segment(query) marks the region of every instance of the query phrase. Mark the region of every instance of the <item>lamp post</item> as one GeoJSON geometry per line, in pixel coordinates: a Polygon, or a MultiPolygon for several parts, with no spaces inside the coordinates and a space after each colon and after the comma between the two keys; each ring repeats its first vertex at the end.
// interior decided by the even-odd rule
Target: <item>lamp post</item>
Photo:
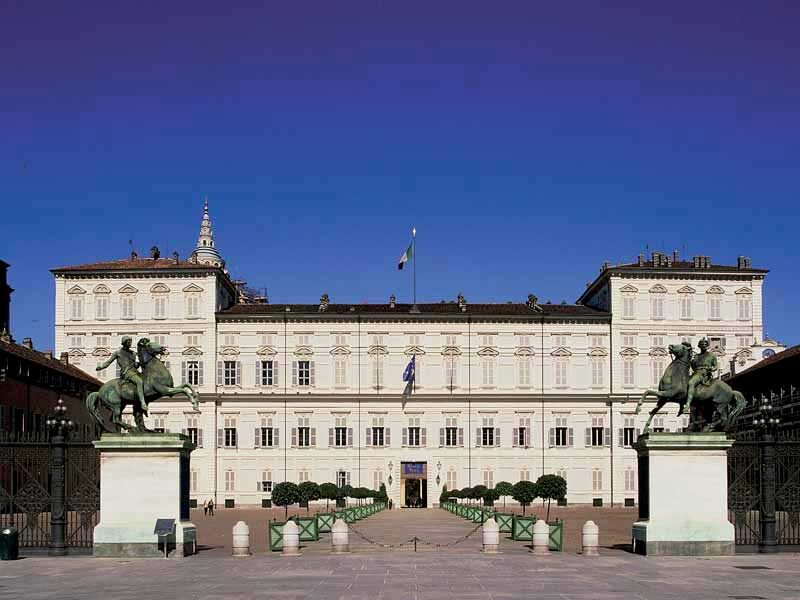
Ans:
{"type": "Polygon", "coordinates": [[[66,416],[67,409],[62,399],[59,397],[52,416],[48,417],[45,422],[50,434],[51,450],[50,472],[51,480],[51,539],[48,554],[52,556],[62,556],[67,554],[66,543],[66,521],[65,514],[66,510],[65,485],[65,453],[67,439],[75,424],[66,416]]]}
{"type": "Polygon", "coordinates": [[[392,485],[393,479],[392,475],[393,467],[394,466],[392,461],[390,460],[388,464],[389,473],[387,482],[388,480],[389,487],[393,486],[392,485]]]}
{"type": "Polygon", "coordinates": [[[779,427],[780,419],[777,408],[772,404],[772,400],[762,395],[758,412],[753,421],[754,428],[760,433],[761,475],[760,537],[759,548],[760,553],[773,553],[777,552],[775,505],[776,495],[776,454],[774,434],[779,427]]]}

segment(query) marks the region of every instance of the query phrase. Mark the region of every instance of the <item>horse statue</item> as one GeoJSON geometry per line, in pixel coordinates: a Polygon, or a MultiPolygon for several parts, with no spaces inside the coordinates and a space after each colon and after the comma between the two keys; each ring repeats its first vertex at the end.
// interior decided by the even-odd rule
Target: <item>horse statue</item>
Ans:
{"type": "MultiPolygon", "coordinates": [[[[689,425],[689,431],[728,431],[744,408],[746,403],[745,397],[722,380],[714,379],[707,385],[696,385],[692,408],[692,419],[689,425]]],[[[640,397],[635,411],[638,415],[646,397],[655,397],[659,400],[650,414],[642,433],[648,433],[653,418],[667,402],[674,402],[680,405],[679,415],[684,412],[690,375],[690,366],[692,355],[692,347],[687,343],[669,345],[669,353],[675,357],[665,371],[660,381],[658,390],[648,389],[640,397]]]]}
{"type": "MultiPolygon", "coordinates": [[[[102,406],[111,411],[111,420],[118,434],[122,429],[144,433],[153,433],[144,424],[143,411],[136,397],[136,388],[133,383],[119,379],[113,379],[103,384],[99,391],[88,394],[85,402],[88,410],[98,424],[106,431],[114,432],[105,425],[99,410],[102,406]],[[121,417],[124,408],[129,405],[133,407],[135,427],[123,422],[121,417]]],[[[194,409],[198,411],[198,395],[190,384],[174,385],[173,378],[159,358],[166,349],[146,338],[141,338],[137,344],[138,361],[142,368],[142,377],[145,398],[148,404],[164,396],[171,397],[182,395],[190,400],[194,409]]]]}

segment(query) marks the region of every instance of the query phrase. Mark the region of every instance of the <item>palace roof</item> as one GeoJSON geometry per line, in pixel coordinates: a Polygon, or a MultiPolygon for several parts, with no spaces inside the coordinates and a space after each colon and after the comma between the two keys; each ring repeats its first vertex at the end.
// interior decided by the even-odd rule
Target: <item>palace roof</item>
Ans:
{"type": "Polygon", "coordinates": [[[74,378],[100,388],[102,382],[89,375],[75,365],[66,364],[57,359],[51,357],[46,353],[40,352],[22,345],[12,342],[0,338],[0,353],[6,353],[62,374],[74,378]]]}
{"type": "Polygon", "coordinates": [[[177,260],[170,258],[127,258],[115,260],[88,263],[51,269],[51,273],[60,273],[98,271],[139,271],[162,270],[183,270],[200,271],[219,268],[212,265],[177,260]]]}

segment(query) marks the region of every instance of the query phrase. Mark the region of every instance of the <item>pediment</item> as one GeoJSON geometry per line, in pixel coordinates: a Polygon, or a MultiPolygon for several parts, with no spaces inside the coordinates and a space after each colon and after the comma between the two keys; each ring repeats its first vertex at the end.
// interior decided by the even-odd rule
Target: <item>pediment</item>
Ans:
{"type": "Polygon", "coordinates": [[[84,351],[78,348],[72,348],[68,353],[69,357],[82,357],[86,356],[86,355],[84,351]]]}
{"type": "Polygon", "coordinates": [[[204,288],[202,288],[197,285],[193,283],[183,288],[182,292],[202,292],[204,288]]]}
{"type": "Polygon", "coordinates": [[[572,354],[568,349],[563,347],[558,347],[560,348],[557,348],[551,352],[551,356],[556,357],[567,357],[572,356],[572,354]]]}
{"type": "Polygon", "coordinates": [[[330,354],[334,356],[348,356],[351,354],[351,350],[344,346],[335,346],[330,350],[330,354]]]}
{"type": "Polygon", "coordinates": [[[477,352],[477,355],[483,357],[495,357],[499,355],[499,351],[493,348],[489,347],[485,347],[477,352]]]}
{"type": "Polygon", "coordinates": [[[104,347],[98,347],[93,351],[92,355],[96,357],[107,357],[111,355],[111,353],[109,349],[104,347]]]}
{"type": "Polygon", "coordinates": [[[187,356],[199,356],[203,354],[201,350],[195,346],[192,346],[185,348],[182,353],[182,355],[187,356]]]}
{"type": "Polygon", "coordinates": [[[626,348],[620,352],[620,355],[624,357],[638,357],[639,353],[636,349],[632,348],[626,348]]]}
{"type": "Polygon", "coordinates": [[[460,356],[462,353],[458,347],[454,346],[448,346],[443,348],[441,354],[444,356],[460,356]]]}
{"type": "Polygon", "coordinates": [[[735,356],[740,359],[742,358],[747,359],[752,357],[752,352],[751,350],[747,348],[743,348],[736,353],[735,356]]]}
{"type": "Polygon", "coordinates": [[[686,285],[677,290],[677,293],[682,294],[692,294],[696,293],[696,290],[690,286],[686,285]]]}
{"type": "Polygon", "coordinates": [[[256,354],[260,356],[273,356],[277,354],[277,351],[273,347],[264,345],[259,347],[256,351],[256,354]]]}
{"type": "Polygon", "coordinates": [[[236,356],[240,354],[239,348],[228,346],[222,348],[219,352],[220,355],[227,356],[236,356]]]}
{"type": "Polygon", "coordinates": [[[300,346],[295,349],[294,354],[296,356],[309,356],[313,355],[313,349],[309,346],[300,346]]]}
{"type": "Polygon", "coordinates": [[[99,284],[93,289],[93,293],[96,294],[107,294],[111,292],[110,288],[107,286],[103,284],[99,284]]]}
{"type": "Polygon", "coordinates": [[[593,357],[604,357],[608,356],[608,352],[605,348],[601,348],[597,347],[599,348],[594,348],[590,350],[587,354],[588,356],[593,357]]]}
{"type": "Polygon", "coordinates": [[[76,285],[67,290],[67,294],[86,294],[86,292],[84,289],[77,285],[76,285]]]}
{"type": "Polygon", "coordinates": [[[656,284],[649,289],[649,293],[667,293],[667,290],[664,286],[660,284],[656,284]]]}
{"type": "Polygon", "coordinates": [[[528,347],[520,347],[514,352],[515,356],[522,357],[531,357],[535,355],[535,353],[532,348],[528,347]]]}
{"type": "Polygon", "coordinates": [[[118,290],[118,293],[123,294],[133,294],[138,293],[139,290],[131,285],[127,284],[118,290]]]}
{"type": "Polygon", "coordinates": [[[634,286],[630,284],[627,284],[621,288],[620,291],[622,293],[638,293],[639,289],[634,286]]]}
{"type": "Polygon", "coordinates": [[[388,354],[388,349],[384,346],[374,345],[369,347],[367,354],[371,356],[384,356],[388,354]]]}
{"type": "Polygon", "coordinates": [[[737,295],[752,295],[753,291],[749,288],[743,287],[735,291],[736,296],[737,295]]]}
{"type": "Polygon", "coordinates": [[[424,350],[420,346],[414,345],[408,347],[403,353],[408,356],[412,356],[422,355],[426,354],[424,350]]]}
{"type": "Polygon", "coordinates": [[[669,355],[668,351],[662,347],[655,347],[650,350],[649,355],[649,356],[654,357],[665,357],[669,355]]]}
{"type": "Polygon", "coordinates": [[[150,292],[153,293],[168,293],[170,292],[170,288],[164,284],[162,283],[157,283],[150,288],[150,292]]]}
{"type": "Polygon", "coordinates": [[[724,294],[724,290],[720,286],[714,285],[713,285],[705,292],[708,294],[724,294]]]}

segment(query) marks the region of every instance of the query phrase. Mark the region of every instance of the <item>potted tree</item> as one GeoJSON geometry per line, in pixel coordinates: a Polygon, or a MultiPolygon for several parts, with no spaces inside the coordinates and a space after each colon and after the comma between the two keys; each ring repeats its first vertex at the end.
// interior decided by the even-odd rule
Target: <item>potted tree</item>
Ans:
{"type": "Polygon", "coordinates": [[[309,511],[309,502],[317,500],[320,498],[320,487],[316,482],[306,481],[299,484],[298,488],[300,500],[300,505],[305,507],[307,510],[307,514],[309,511]]]}
{"type": "Polygon", "coordinates": [[[550,529],[550,550],[561,551],[563,548],[563,522],[557,519],[553,522],[550,521],[550,508],[552,500],[560,501],[566,497],[567,489],[567,483],[565,479],[560,476],[553,474],[549,474],[540,476],[536,483],[538,490],[538,496],[542,498],[543,502],[547,499],[547,504],[546,521],[550,529]]]}
{"type": "Polygon", "coordinates": [[[329,502],[332,500],[336,500],[338,496],[338,489],[335,484],[331,483],[324,483],[319,486],[319,497],[326,500],[326,511],[330,510],[329,509],[329,502]]]}
{"type": "Polygon", "coordinates": [[[285,509],[285,519],[288,520],[288,506],[297,503],[300,497],[299,494],[298,486],[291,482],[283,482],[278,484],[273,488],[272,495],[273,503],[278,506],[283,506],[285,509]]]}
{"type": "Polygon", "coordinates": [[[484,506],[493,507],[495,501],[499,499],[500,494],[496,488],[492,488],[485,490],[482,497],[484,504],[484,506]]]}
{"type": "Polygon", "coordinates": [[[503,497],[503,508],[505,511],[506,505],[506,497],[512,495],[513,491],[513,486],[510,482],[502,481],[497,483],[494,489],[498,491],[499,496],[503,497]]]}
{"type": "Polygon", "coordinates": [[[512,522],[512,540],[532,541],[533,537],[533,524],[536,518],[525,516],[526,507],[538,496],[536,484],[529,481],[520,481],[513,486],[512,497],[519,502],[523,509],[523,516],[514,515],[512,522]]]}

